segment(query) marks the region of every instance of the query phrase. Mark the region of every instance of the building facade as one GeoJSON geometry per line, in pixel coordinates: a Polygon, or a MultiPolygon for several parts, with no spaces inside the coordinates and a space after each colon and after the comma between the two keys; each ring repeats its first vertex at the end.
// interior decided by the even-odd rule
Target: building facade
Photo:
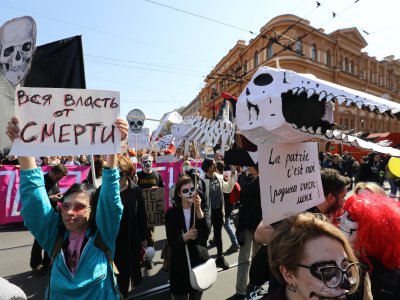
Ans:
{"type": "MultiPolygon", "coordinates": [[[[381,62],[361,50],[366,47],[367,43],[356,28],[339,29],[327,35],[322,28],[318,29],[311,26],[309,21],[303,20],[296,16],[287,14],[275,17],[260,29],[260,33],[247,44],[244,40],[239,40],[236,44],[220,61],[206,78],[204,87],[196,98],[186,107],[185,111],[194,113],[194,108],[203,116],[214,119],[223,100],[221,92],[225,92],[231,95],[238,97],[257,69],[261,66],[280,67],[284,69],[289,69],[299,73],[310,73],[321,79],[345,86],[396,102],[400,102],[400,60],[388,55],[381,62]]],[[[400,132],[400,125],[397,119],[383,116],[349,107],[336,105],[334,121],[340,129],[367,132],[400,132]]]]}

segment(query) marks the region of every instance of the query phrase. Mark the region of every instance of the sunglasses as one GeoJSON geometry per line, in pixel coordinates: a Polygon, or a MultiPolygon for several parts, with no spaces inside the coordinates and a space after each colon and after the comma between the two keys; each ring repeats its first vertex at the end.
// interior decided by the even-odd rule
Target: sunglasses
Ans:
{"type": "Polygon", "coordinates": [[[71,210],[71,208],[73,212],[78,214],[82,214],[91,208],[86,205],[81,203],[72,204],[69,202],[58,202],[57,205],[58,210],[63,213],[65,213],[71,210]]]}
{"type": "Polygon", "coordinates": [[[190,187],[192,188],[185,188],[181,190],[181,193],[184,194],[188,194],[190,192],[194,193],[193,192],[195,191],[195,187],[190,187]]]}
{"type": "Polygon", "coordinates": [[[345,269],[342,269],[336,266],[321,266],[320,262],[308,266],[300,264],[297,264],[297,266],[309,269],[311,274],[318,279],[322,280],[328,288],[336,288],[340,286],[345,276],[346,276],[348,281],[351,287],[357,283],[357,275],[359,272],[357,264],[353,262],[347,265],[345,269]]]}

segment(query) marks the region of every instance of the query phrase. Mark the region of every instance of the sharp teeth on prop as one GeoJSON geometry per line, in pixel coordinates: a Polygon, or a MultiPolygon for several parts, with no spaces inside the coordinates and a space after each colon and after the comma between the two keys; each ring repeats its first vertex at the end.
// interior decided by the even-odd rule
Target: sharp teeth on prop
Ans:
{"type": "Polygon", "coordinates": [[[332,138],[333,136],[333,134],[331,130],[330,130],[328,131],[327,131],[325,135],[327,136],[325,137],[332,138]]]}
{"type": "Polygon", "coordinates": [[[292,89],[292,94],[297,94],[297,93],[299,89],[300,88],[296,87],[292,89]]]}
{"type": "Polygon", "coordinates": [[[298,129],[297,125],[294,123],[292,123],[293,128],[298,129]]]}
{"type": "Polygon", "coordinates": [[[314,93],[315,92],[311,89],[310,88],[307,92],[307,97],[310,98],[314,93]]]}
{"type": "Polygon", "coordinates": [[[341,96],[336,98],[338,99],[337,100],[340,106],[346,99],[344,98],[346,97],[341,96]]]}
{"type": "Polygon", "coordinates": [[[326,99],[327,101],[331,101],[333,97],[333,95],[327,95],[326,99]]]}
{"type": "Polygon", "coordinates": [[[347,98],[346,101],[346,107],[347,107],[353,103],[353,100],[349,98],[347,98]]]}
{"type": "Polygon", "coordinates": [[[322,93],[319,95],[319,99],[317,100],[322,101],[326,96],[326,94],[322,93]]]}
{"type": "Polygon", "coordinates": [[[314,132],[317,134],[321,135],[322,134],[322,130],[321,127],[318,127],[316,131],[314,132]]]}
{"type": "Polygon", "coordinates": [[[312,126],[311,125],[308,129],[308,132],[314,134],[314,131],[312,126]]]}
{"type": "Polygon", "coordinates": [[[301,131],[306,132],[307,130],[307,129],[304,125],[301,129],[301,131]]]}

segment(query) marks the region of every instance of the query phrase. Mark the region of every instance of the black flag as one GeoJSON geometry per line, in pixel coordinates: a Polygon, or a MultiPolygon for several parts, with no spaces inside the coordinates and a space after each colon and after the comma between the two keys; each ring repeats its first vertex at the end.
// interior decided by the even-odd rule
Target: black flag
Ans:
{"type": "Polygon", "coordinates": [[[30,72],[26,77],[23,86],[28,87],[70,88],[86,89],[82,47],[81,36],[75,36],[43,45],[37,47],[33,59],[30,72]]]}

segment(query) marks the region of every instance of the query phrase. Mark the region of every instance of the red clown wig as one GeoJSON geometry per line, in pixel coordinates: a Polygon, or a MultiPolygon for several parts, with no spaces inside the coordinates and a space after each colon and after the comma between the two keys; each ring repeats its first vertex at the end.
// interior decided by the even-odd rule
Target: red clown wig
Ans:
{"type": "Polygon", "coordinates": [[[347,211],[354,221],[358,223],[357,236],[354,245],[354,250],[358,252],[361,258],[367,259],[369,257],[373,257],[379,260],[385,266],[389,268],[400,268],[400,203],[393,199],[382,195],[372,193],[368,194],[355,195],[347,199],[344,205],[343,209],[347,211]]]}

